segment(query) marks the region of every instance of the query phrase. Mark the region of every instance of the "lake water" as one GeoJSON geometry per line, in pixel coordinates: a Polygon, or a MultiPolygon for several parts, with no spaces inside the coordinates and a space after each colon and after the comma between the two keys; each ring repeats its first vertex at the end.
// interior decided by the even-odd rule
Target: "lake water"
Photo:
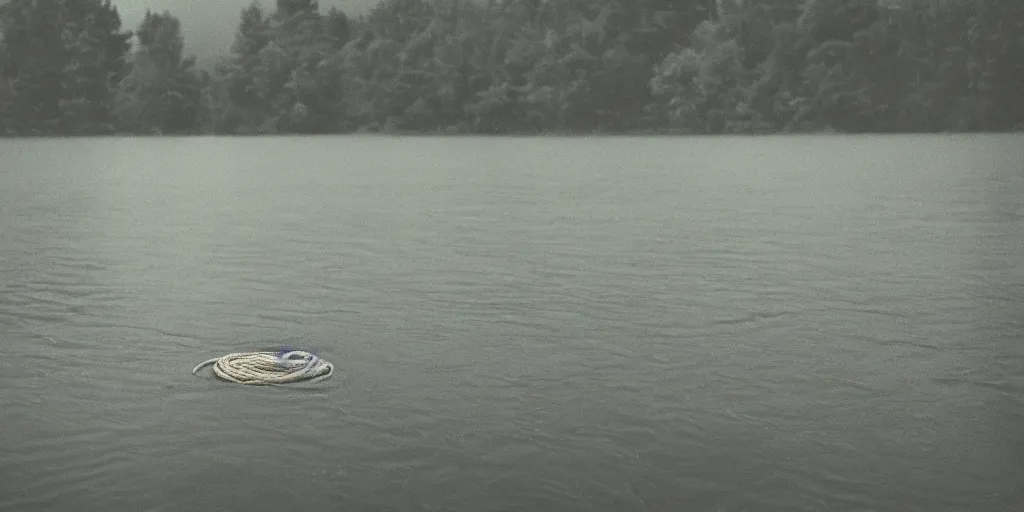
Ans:
{"type": "Polygon", "coordinates": [[[1024,135],[1000,136],[707,138],[346,138],[3,140],[0,152],[0,511],[55,510],[95,511],[294,510],[397,511],[765,511],[1020,512],[1024,498],[1024,135]],[[340,371],[321,385],[268,388],[230,385],[190,369],[205,358],[286,344],[315,350],[340,371]]]}

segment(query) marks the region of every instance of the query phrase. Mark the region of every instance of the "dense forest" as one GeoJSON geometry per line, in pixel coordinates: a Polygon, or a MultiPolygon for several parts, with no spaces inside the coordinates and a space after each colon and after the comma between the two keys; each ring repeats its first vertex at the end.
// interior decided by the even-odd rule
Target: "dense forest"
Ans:
{"type": "Polygon", "coordinates": [[[272,7],[254,3],[241,12],[231,51],[212,72],[196,69],[194,58],[185,55],[180,23],[171,13],[149,13],[134,31],[125,30],[110,0],[0,0],[0,135],[349,133],[354,132],[475,134],[598,133],[719,134],[723,133],[1008,131],[1024,129],[1024,3],[1017,0],[384,0],[366,15],[355,19],[338,10],[322,13],[315,0],[277,0],[272,7]]]}

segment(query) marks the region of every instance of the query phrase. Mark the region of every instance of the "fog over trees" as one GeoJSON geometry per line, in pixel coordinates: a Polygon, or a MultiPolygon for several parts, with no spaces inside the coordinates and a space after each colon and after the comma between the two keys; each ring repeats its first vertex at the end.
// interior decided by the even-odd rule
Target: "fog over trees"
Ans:
{"type": "Polygon", "coordinates": [[[348,133],[353,132],[502,134],[523,133],[717,133],[1010,131],[1024,127],[1024,11],[1017,2],[998,0],[494,0],[385,0],[359,16],[309,0],[282,0],[251,4],[239,13],[232,46],[212,70],[199,69],[189,54],[178,18],[172,12],[147,12],[138,27],[125,27],[110,0],[6,0],[0,4],[0,132],[7,135],[348,133]]]}

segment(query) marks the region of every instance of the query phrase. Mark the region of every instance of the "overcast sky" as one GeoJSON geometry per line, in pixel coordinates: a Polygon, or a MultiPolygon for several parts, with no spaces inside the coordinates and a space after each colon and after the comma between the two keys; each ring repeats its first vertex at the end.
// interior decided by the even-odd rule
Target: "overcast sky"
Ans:
{"type": "MultiPolygon", "coordinates": [[[[168,11],[181,21],[188,52],[196,54],[202,65],[209,65],[218,57],[227,55],[239,22],[241,10],[249,4],[252,0],[216,0],[205,2],[194,0],[111,0],[120,14],[124,28],[134,31],[138,26],[147,8],[156,12],[168,11]]],[[[363,13],[379,0],[320,0],[321,11],[326,12],[331,6],[337,6],[352,17],[363,13]]],[[[271,11],[274,7],[275,0],[261,0],[262,5],[271,11]]]]}

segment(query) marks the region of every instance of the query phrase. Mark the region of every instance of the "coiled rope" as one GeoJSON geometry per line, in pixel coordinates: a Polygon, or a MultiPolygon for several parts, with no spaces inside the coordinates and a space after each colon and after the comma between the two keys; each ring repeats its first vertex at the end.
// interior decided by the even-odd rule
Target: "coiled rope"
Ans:
{"type": "Polygon", "coordinates": [[[330,377],[334,369],[332,364],[309,352],[298,350],[285,352],[254,352],[234,353],[202,362],[193,369],[194,376],[205,366],[213,365],[213,373],[219,378],[234,383],[252,385],[272,385],[302,382],[316,382],[330,377]]]}

